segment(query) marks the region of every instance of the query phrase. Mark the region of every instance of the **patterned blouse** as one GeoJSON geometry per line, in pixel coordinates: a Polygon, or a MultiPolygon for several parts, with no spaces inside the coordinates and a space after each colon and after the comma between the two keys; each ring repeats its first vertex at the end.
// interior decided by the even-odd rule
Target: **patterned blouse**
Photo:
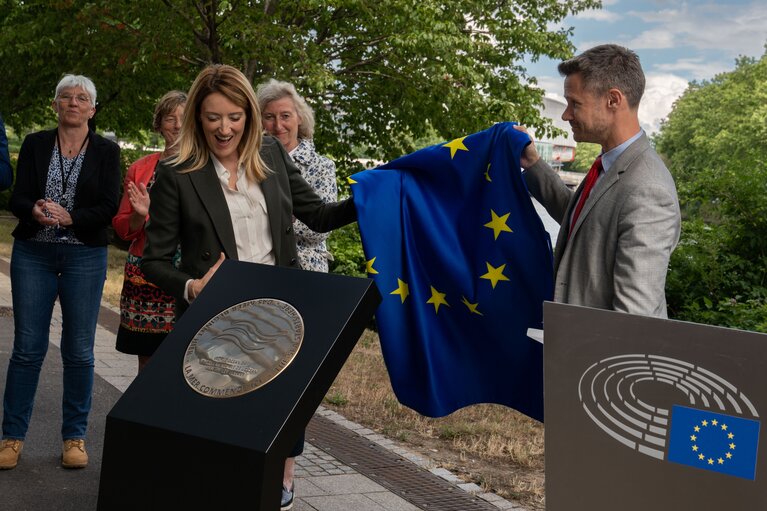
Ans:
{"type": "MultiPolygon", "coordinates": [[[[46,185],[46,197],[59,204],[71,213],[73,209],[76,188],[86,151],[82,151],[72,158],[63,157],[59,150],[58,144],[56,144],[50,161],[46,185]]],[[[68,229],[63,227],[49,226],[43,226],[32,239],[36,241],[69,244],[84,244],[68,229]]]]}
{"type": "MultiPolygon", "coordinates": [[[[337,201],[337,188],[334,162],[328,158],[320,155],[316,152],[313,142],[307,139],[300,139],[298,146],[289,153],[304,178],[325,203],[337,201]]],[[[322,272],[328,272],[328,261],[332,259],[332,255],[327,251],[326,242],[329,233],[316,233],[299,220],[295,219],[293,225],[295,233],[300,264],[303,269],[322,272]]]]}

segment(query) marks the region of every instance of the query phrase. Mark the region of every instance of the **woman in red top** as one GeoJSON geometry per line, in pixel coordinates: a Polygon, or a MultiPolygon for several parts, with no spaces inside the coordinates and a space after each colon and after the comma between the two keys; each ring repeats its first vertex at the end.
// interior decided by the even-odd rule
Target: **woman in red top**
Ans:
{"type": "Polygon", "coordinates": [[[164,95],[155,106],[153,129],[161,134],[165,141],[164,151],[145,156],[133,163],[127,172],[124,183],[124,193],[117,213],[112,222],[116,234],[126,241],[131,241],[125,267],[124,282],[120,300],[120,313],[121,319],[116,341],[116,349],[121,352],[138,355],[138,370],[142,370],[166,335],[172,330],[175,319],[175,299],[147,280],[139,267],[146,239],[144,228],[147,221],[150,202],[149,190],[154,182],[155,169],[159,161],[175,155],[178,151],[175,143],[180,130],[187,97],[184,92],[172,91],[164,95]]]}

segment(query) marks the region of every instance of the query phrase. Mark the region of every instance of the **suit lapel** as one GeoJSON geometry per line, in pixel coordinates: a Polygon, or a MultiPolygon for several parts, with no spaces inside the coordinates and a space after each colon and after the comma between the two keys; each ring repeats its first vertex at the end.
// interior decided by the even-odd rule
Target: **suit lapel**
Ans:
{"type": "Polygon", "coordinates": [[[277,170],[271,151],[261,150],[261,156],[268,168],[274,171],[261,184],[262,193],[263,193],[267,208],[267,213],[272,239],[272,248],[276,262],[280,262],[280,239],[282,226],[280,220],[281,216],[280,211],[280,192],[278,180],[275,174],[277,170]]]}
{"type": "MultiPolygon", "coordinates": [[[[646,135],[642,134],[639,138],[626,148],[616,160],[610,169],[602,177],[596,184],[584,206],[573,230],[571,237],[575,235],[580,226],[585,220],[590,212],[608,190],[618,182],[622,175],[630,166],[637,157],[650,147],[646,135]]],[[[571,209],[574,205],[576,201],[571,201],[571,209]]]]}
{"type": "Polygon", "coordinates": [[[235,237],[228,206],[217,174],[211,159],[202,169],[188,173],[189,179],[212,223],[216,234],[228,259],[238,260],[238,256],[235,237]]]}

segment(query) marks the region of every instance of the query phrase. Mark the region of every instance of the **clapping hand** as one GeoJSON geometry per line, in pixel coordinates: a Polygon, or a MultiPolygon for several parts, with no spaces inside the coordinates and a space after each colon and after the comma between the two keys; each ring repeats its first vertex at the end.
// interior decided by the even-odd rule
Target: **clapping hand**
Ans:
{"type": "Polygon", "coordinates": [[[146,186],[142,183],[137,184],[131,181],[127,185],[128,198],[132,208],[136,213],[142,217],[146,217],[148,213],[150,204],[150,197],[146,186]]]}

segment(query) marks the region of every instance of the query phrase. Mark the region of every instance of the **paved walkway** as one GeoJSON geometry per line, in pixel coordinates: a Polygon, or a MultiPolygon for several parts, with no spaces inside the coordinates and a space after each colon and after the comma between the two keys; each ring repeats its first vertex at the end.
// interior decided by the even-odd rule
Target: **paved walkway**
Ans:
{"type": "MultiPolygon", "coordinates": [[[[297,458],[297,497],[294,509],[298,511],[416,511],[420,509],[435,511],[525,510],[520,505],[506,500],[492,493],[484,493],[479,486],[465,482],[448,471],[435,467],[434,463],[328,409],[320,407],[307,428],[307,441],[303,455],[297,458]]],[[[136,376],[136,358],[114,351],[117,309],[103,303],[96,336],[96,382],[87,443],[91,459],[89,466],[80,472],[59,469],[57,457],[60,452],[60,415],[61,373],[58,346],[61,332],[60,311],[55,307],[51,330],[51,347],[46,360],[22,460],[15,470],[0,472],[0,498],[14,511],[63,510],[93,510],[97,500],[104,426],[107,413],[136,376]]],[[[12,309],[8,258],[0,258],[0,377],[3,387],[13,334],[12,309]]],[[[149,510],[152,496],[147,496],[149,510]]]]}

